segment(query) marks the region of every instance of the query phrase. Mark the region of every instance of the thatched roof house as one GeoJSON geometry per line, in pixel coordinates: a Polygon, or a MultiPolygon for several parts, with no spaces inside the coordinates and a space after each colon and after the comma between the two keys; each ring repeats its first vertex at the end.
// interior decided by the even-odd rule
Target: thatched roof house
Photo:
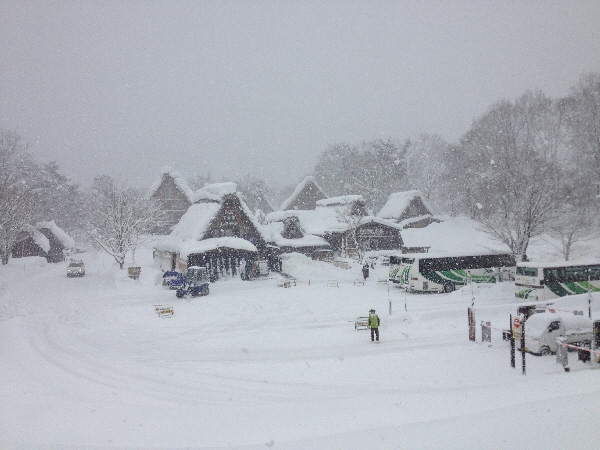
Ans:
{"type": "Polygon", "coordinates": [[[28,226],[23,229],[19,241],[12,247],[12,257],[15,258],[33,256],[40,256],[45,258],[50,263],[65,261],[65,252],[71,250],[75,245],[74,240],[53,221],[47,222],[40,222],[33,226],[28,226]]]}
{"type": "Polygon", "coordinates": [[[213,279],[228,275],[235,275],[240,271],[240,267],[259,259],[268,259],[273,269],[277,269],[276,259],[277,255],[273,248],[269,247],[261,226],[243,201],[235,183],[216,183],[204,187],[195,194],[193,203],[168,236],[156,245],[156,258],[164,270],[177,269],[184,271],[187,267],[195,265],[208,267],[213,279]]]}
{"type": "Polygon", "coordinates": [[[399,225],[403,228],[421,228],[433,223],[441,222],[441,219],[435,218],[429,205],[423,198],[419,190],[413,190],[411,191],[399,192],[390,194],[386,203],[376,216],[379,218],[391,221],[399,225]]]}

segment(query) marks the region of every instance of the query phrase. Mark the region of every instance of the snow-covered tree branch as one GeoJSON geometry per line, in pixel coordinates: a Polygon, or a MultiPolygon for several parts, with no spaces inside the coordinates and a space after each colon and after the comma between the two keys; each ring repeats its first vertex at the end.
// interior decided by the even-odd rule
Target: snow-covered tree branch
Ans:
{"type": "Polygon", "coordinates": [[[94,245],[112,256],[122,269],[128,252],[133,252],[149,238],[150,233],[155,227],[159,226],[162,219],[162,213],[159,207],[153,200],[143,197],[130,188],[106,176],[102,176],[95,179],[92,195],[91,208],[88,214],[88,235],[94,245]]]}

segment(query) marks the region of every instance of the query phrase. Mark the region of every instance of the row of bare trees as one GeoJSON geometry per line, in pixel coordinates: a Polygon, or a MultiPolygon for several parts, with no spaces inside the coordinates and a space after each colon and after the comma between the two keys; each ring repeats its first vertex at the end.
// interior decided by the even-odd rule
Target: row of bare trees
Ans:
{"type": "Polygon", "coordinates": [[[343,143],[332,145],[322,153],[315,167],[315,173],[323,187],[330,195],[362,194],[373,211],[377,212],[389,194],[397,190],[419,189],[437,212],[453,215],[468,215],[481,223],[484,230],[524,259],[531,239],[543,234],[555,237],[566,260],[570,258],[574,243],[597,237],[599,228],[600,194],[600,74],[592,73],[582,77],[566,98],[552,99],[540,92],[527,92],[517,99],[498,101],[476,120],[456,144],[449,144],[438,136],[425,134],[416,139],[401,143],[393,140],[368,142],[357,145],[343,143]]]}
{"type": "MultiPolygon", "coordinates": [[[[591,73],[582,77],[565,98],[552,99],[540,92],[527,92],[517,99],[498,101],[476,120],[455,145],[436,135],[424,134],[413,140],[378,140],[356,144],[340,143],[332,145],[321,154],[313,171],[318,181],[330,196],[362,193],[370,210],[377,213],[391,192],[419,189],[437,212],[452,215],[467,215],[479,221],[484,229],[516,254],[524,258],[531,239],[546,234],[555,238],[565,258],[570,259],[574,243],[595,237],[600,227],[600,73],[591,73]]],[[[4,264],[8,261],[10,250],[24,225],[39,220],[54,220],[69,233],[83,230],[95,245],[108,251],[122,267],[126,253],[136,246],[135,242],[161,219],[159,210],[138,192],[108,177],[97,177],[91,190],[85,192],[60,173],[57,163],[37,164],[14,132],[0,130],[0,256],[4,264]]],[[[237,182],[252,210],[260,209],[265,199],[279,201],[295,187],[290,185],[279,192],[255,177],[248,176],[237,182]]],[[[208,173],[190,181],[198,187],[213,180],[208,173]]]]}
{"type": "Polygon", "coordinates": [[[37,222],[53,220],[68,233],[89,241],[112,256],[122,269],[127,253],[135,251],[149,233],[162,219],[162,212],[156,204],[137,191],[107,176],[96,177],[90,191],[82,192],[78,186],[60,173],[57,163],[40,164],[36,162],[19,136],[14,131],[0,130],[0,259],[3,265],[8,263],[13,246],[24,237],[23,230],[37,222]]]}

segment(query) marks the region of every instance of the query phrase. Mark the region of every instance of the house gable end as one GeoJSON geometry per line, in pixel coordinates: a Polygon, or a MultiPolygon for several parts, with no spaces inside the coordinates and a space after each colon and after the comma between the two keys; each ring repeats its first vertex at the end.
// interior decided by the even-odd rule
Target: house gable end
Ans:
{"type": "Polygon", "coordinates": [[[289,239],[300,239],[304,237],[304,234],[300,226],[298,219],[294,217],[290,217],[284,221],[284,229],[282,233],[281,233],[284,238],[289,239]]]}
{"type": "Polygon", "coordinates": [[[204,239],[222,237],[238,237],[246,240],[258,247],[262,247],[266,244],[260,232],[255,226],[245,212],[237,195],[234,194],[225,196],[221,205],[211,221],[204,234],[200,239],[204,239]]]}
{"type": "Polygon", "coordinates": [[[420,197],[414,197],[410,202],[401,214],[397,221],[402,221],[413,217],[417,217],[432,214],[426,206],[423,201],[420,197]]]}
{"type": "Polygon", "coordinates": [[[281,210],[315,210],[317,201],[328,198],[325,193],[315,181],[313,177],[306,177],[296,188],[294,192],[281,206],[281,210]]]}

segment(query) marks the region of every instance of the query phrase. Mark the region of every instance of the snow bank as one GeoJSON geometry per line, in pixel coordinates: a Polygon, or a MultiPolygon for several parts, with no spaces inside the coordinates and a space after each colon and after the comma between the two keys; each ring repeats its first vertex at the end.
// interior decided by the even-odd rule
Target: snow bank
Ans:
{"type": "Polygon", "coordinates": [[[293,276],[299,280],[307,281],[308,280],[344,280],[351,281],[362,276],[360,270],[361,266],[357,263],[350,266],[350,269],[344,269],[334,266],[333,264],[320,261],[315,261],[305,255],[298,253],[289,253],[281,255],[282,263],[282,271],[287,274],[293,276]]]}
{"type": "Polygon", "coordinates": [[[494,240],[486,233],[480,230],[480,226],[477,222],[471,219],[463,217],[454,217],[452,218],[444,218],[444,221],[439,223],[433,223],[424,228],[414,228],[404,229],[401,234],[405,246],[410,247],[416,247],[429,246],[431,253],[449,254],[453,253],[464,254],[471,252],[493,251],[504,252],[509,252],[508,247],[494,240]]]}

